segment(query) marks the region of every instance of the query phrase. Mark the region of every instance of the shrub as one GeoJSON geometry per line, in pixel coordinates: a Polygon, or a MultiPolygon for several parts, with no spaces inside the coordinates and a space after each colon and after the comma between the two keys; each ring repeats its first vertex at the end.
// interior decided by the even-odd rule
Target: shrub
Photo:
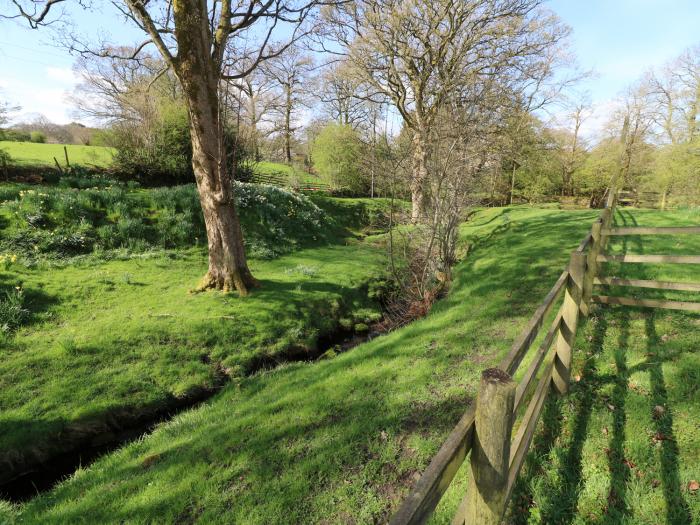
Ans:
{"type": "Polygon", "coordinates": [[[363,153],[363,146],[356,131],[347,125],[329,124],[322,129],[314,141],[312,149],[312,157],[316,167],[323,177],[327,179],[333,190],[342,190],[358,195],[367,195],[369,191],[369,181],[362,173],[361,164],[363,153]]]}
{"type": "Polygon", "coordinates": [[[21,142],[26,142],[30,141],[30,134],[26,132],[10,129],[6,129],[1,132],[0,136],[0,140],[8,141],[21,142]]]}
{"type": "Polygon", "coordinates": [[[43,132],[39,131],[34,131],[30,132],[30,141],[34,143],[46,143],[46,136],[43,132]]]}

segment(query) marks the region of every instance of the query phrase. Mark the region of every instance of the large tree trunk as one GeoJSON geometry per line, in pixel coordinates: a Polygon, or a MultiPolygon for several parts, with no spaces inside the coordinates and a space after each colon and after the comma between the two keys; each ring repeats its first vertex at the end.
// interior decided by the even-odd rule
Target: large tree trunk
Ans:
{"type": "Polygon", "coordinates": [[[209,268],[200,285],[200,290],[211,288],[226,291],[236,290],[242,295],[246,295],[250,288],[258,284],[248,268],[240,223],[235,205],[231,178],[228,173],[223,136],[223,124],[220,120],[218,90],[218,74],[210,56],[208,37],[202,34],[202,23],[206,23],[206,10],[201,21],[191,15],[198,10],[194,8],[175,10],[176,30],[181,57],[177,63],[176,72],[182,85],[190,117],[190,128],[193,152],[192,161],[207,233],[209,257],[209,268]]]}
{"type": "Polygon", "coordinates": [[[424,186],[428,175],[427,164],[427,141],[424,133],[420,131],[414,132],[413,141],[414,150],[413,155],[413,165],[411,181],[410,185],[412,204],[411,222],[415,224],[419,223],[424,213],[424,186]]]}

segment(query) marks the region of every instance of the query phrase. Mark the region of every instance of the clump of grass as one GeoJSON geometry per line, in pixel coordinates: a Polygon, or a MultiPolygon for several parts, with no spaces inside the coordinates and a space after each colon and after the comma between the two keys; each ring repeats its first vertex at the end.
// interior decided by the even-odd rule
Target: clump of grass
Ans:
{"type": "Polygon", "coordinates": [[[0,291],[0,332],[6,335],[12,332],[18,328],[28,320],[30,316],[30,312],[25,306],[25,296],[21,287],[18,286],[12,289],[0,291]]]}

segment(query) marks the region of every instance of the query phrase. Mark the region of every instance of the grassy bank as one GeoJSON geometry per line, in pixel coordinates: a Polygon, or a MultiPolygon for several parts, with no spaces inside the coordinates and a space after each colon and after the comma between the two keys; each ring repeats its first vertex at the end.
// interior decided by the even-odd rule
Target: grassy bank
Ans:
{"type": "MultiPolygon", "coordinates": [[[[151,435],[101,459],[52,490],[22,506],[4,506],[6,520],[27,523],[117,522],[382,523],[395,509],[473,397],[480,371],[501,358],[567,261],[569,252],[577,245],[598,213],[518,207],[480,211],[461,231],[461,243],[471,243],[470,256],[456,267],[451,294],[436,305],[428,317],[324,362],[290,364],[247,378],[227,387],[203,407],[183,413],[151,435]]],[[[588,383],[591,350],[601,345],[595,320],[585,325],[579,334],[576,368],[580,377],[571,396],[562,401],[558,446],[541,453],[540,436],[533,457],[556,462],[527,468],[537,476],[524,479],[521,500],[525,519],[537,523],[588,523],[591,515],[602,522],[614,523],[615,513],[600,514],[606,505],[605,445],[617,455],[620,448],[643,451],[651,473],[652,511],[628,514],[625,523],[657,523],[664,501],[678,502],[681,516],[697,518],[697,504],[680,488],[696,467],[700,441],[691,430],[697,425],[696,352],[698,339],[695,316],[671,316],[668,324],[656,318],[656,340],[642,315],[634,313],[630,317],[628,376],[634,380],[626,395],[641,395],[637,409],[619,402],[623,382],[612,376],[616,354],[599,359],[600,379],[588,383]],[[589,463],[598,483],[580,493],[582,477],[556,477],[561,470],[587,471],[589,463]],[[582,494],[581,503],[570,505],[563,517],[550,511],[561,508],[561,495],[582,494]],[[666,405],[665,420],[649,418],[651,402],[666,405]],[[599,410],[604,426],[595,430],[585,413],[599,410]],[[668,437],[670,424],[675,439],[650,440],[647,427],[668,437]],[[589,430],[595,439],[581,451],[577,438],[589,430]],[[651,465],[658,450],[666,450],[656,472],[651,465]],[[665,393],[658,380],[659,365],[665,375],[665,393]],[[634,519],[657,512],[654,522],[634,519]],[[624,435],[614,430],[622,424],[630,425],[624,435]],[[589,397],[580,397],[577,389],[587,389],[589,397]]],[[[463,491],[463,476],[436,514],[435,522],[449,522],[463,491]]],[[[645,498],[641,485],[621,498],[630,509],[645,498]]],[[[615,329],[609,332],[605,352],[621,346],[615,329]]],[[[622,479],[618,460],[609,463],[616,480],[622,479]]]]}
{"type": "MultiPolygon", "coordinates": [[[[55,166],[54,156],[61,165],[65,166],[64,144],[47,144],[27,142],[0,141],[0,148],[8,152],[14,165],[55,166]]],[[[71,165],[94,166],[105,168],[111,164],[113,155],[113,148],[98,146],[66,145],[71,165]]]]}
{"type": "MultiPolygon", "coordinates": [[[[118,249],[139,252],[155,249],[187,248],[206,245],[206,235],[197,190],[193,184],[144,190],[116,184],[103,187],[80,188],[57,186],[41,186],[28,188],[22,185],[0,185],[0,221],[0,251],[20,255],[31,259],[40,256],[58,258],[118,249]]],[[[270,186],[236,183],[236,197],[248,252],[252,256],[271,258],[304,247],[337,241],[347,234],[344,224],[325,213],[307,198],[270,186]]],[[[364,203],[358,201],[352,205],[362,208],[364,203]]]]}
{"type": "Polygon", "coordinates": [[[311,355],[319,338],[334,331],[343,317],[364,324],[380,317],[368,294],[368,283],[383,271],[383,251],[366,242],[304,250],[272,261],[252,260],[251,267],[263,287],[245,300],[217,293],[189,294],[206,270],[206,255],[203,251],[175,252],[103,262],[90,262],[62,267],[17,268],[0,274],[0,285],[22,287],[32,317],[16,333],[4,337],[0,358],[0,460],[17,468],[38,458],[46,458],[87,438],[122,427],[138,416],[155,412],[179,399],[216,386],[219,373],[239,379],[264,362],[269,366],[295,356],[311,355]]]}
{"type": "Polygon", "coordinates": [[[0,210],[0,302],[0,461],[3,481],[34,463],[116,431],[219,387],[224,380],[246,376],[257,368],[316,354],[318,341],[343,328],[370,324],[379,318],[375,282],[382,278],[385,265],[382,243],[353,238],[386,211],[386,201],[322,199],[323,210],[307,199],[275,188],[240,184],[238,198],[252,270],[264,286],[246,300],[215,293],[189,294],[206,271],[206,257],[203,228],[196,192],[192,186],[143,190],[117,186],[84,189],[4,184],[0,188],[4,200],[0,210]]]}
{"type": "Polygon", "coordinates": [[[583,235],[595,213],[519,208],[481,212],[462,232],[462,242],[480,239],[470,257],[458,266],[452,292],[426,318],[403,329],[375,339],[333,359],[309,364],[292,364],[242,380],[237,386],[229,386],[205,406],[181,415],[146,438],[100,460],[50,492],[11,512],[26,522],[66,522],[86,520],[113,522],[186,521],[267,523],[360,522],[382,521],[401,499],[471,399],[480,370],[502,356],[536,304],[560,272],[569,252],[583,235]]]}

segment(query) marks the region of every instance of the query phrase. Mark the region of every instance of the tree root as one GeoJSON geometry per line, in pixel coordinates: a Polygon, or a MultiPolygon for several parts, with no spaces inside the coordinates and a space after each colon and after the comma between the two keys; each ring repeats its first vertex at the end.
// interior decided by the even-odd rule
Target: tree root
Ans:
{"type": "Polygon", "coordinates": [[[244,271],[233,272],[225,275],[215,274],[210,271],[204,276],[196,288],[191,291],[191,293],[200,293],[209,290],[218,290],[226,293],[236,291],[242,297],[249,295],[251,289],[259,287],[260,284],[247,269],[244,271]]]}

